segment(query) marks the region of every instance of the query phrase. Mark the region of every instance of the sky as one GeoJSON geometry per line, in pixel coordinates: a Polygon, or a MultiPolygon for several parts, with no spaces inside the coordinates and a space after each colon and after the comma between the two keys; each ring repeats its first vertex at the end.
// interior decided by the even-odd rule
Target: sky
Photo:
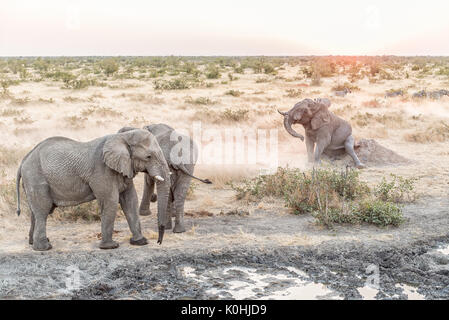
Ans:
{"type": "Polygon", "coordinates": [[[352,0],[327,1],[245,0],[163,0],[157,1],[121,0],[0,0],[0,56],[37,56],[144,55],[449,55],[449,0],[378,0],[374,1],[352,0]]]}

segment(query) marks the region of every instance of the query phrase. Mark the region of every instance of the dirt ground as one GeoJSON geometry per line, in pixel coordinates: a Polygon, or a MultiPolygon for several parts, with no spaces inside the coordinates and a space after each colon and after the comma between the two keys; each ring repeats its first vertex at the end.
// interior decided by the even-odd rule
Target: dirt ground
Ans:
{"type": "MultiPolygon", "coordinates": [[[[238,75],[239,79],[224,84],[219,80],[210,80],[215,86],[179,90],[157,91],[150,80],[107,80],[108,87],[90,87],[80,90],[61,89],[61,83],[48,80],[38,82],[26,81],[8,88],[12,97],[0,98],[0,145],[2,153],[0,219],[0,298],[126,299],[271,298],[376,299],[405,299],[410,298],[449,299],[449,255],[443,250],[449,243],[449,141],[438,137],[423,143],[413,140],[413,133],[425,135],[429,128],[449,119],[449,96],[437,100],[406,97],[384,98],[385,91],[394,88],[409,88],[410,94],[423,88],[448,88],[447,78],[434,76],[409,78],[371,83],[366,78],[357,82],[358,89],[344,97],[335,97],[331,88],[348,80],[342,75],[322,79],[321,86],[310,86],[306,80],[285,81],[278,77],[291,78],[298,74],[300,68],[284,65],[276,77],[268,76],[269,82],[255,81],[261,76],[250,72],[238,75]],[[161,246],[157,245],[155,216],[141,217],[143,231],[151,243],[143,248],[129,245],[130,233],[123,214],[117,216],[114,239],[121,244],[117,250],[105,251],[98,249],[100,222],[68,221],[57,211],[49,218],[47,233],[54,248],[48,252],[34,252],[28,244],[29,217],[25,214],[16,217],[10,187],[21,159],[36,143],[50,136],[64,136],[84,141],[115,132],[125,125],[141,126],[161,122],[191,131],[194,121],[201,121],[202,128],[278,129],[278,156],[273,164],[197,164],[195,175],[214,181],[212,186],[198,184],[186,204],[186,232],[178,235],[168,231],[161,246]],[[286,111],[302,98],[329,97],[332,102],[331,110],[351,122],[356,140],[373,139],[380,145],[395,153],[394,161],[388,162],[372,157],[360,174],[371,186],[390,173],[419,178],[417,185],[418,201],[403,208],[406,222],[399,227],[380,228],[366,225],[338,225],[332,230],[319,226],[311,215],[292,215],[280,199],[267,199],[255,204],[236,200],[234,192],[227,183],[258,175],[259,169],[274,165],[307,168],[305,144],[285,133],[277,109],[286,111]],[[248,119],[215,121],[202,114],[205,109],[216,111],[248,109],[248,119]],[[370,266],[379,271],[378,289],[365,289],[370,266]],[[79,270],[80,285],[67,290],[68,271],[79,270]],[[206,107],[188,103],[189,98],[206,97],[216,102],[206,107]],[[288,97],[288,89],[302,89],[301,97],[288,97]],[[293,289],[307,286],[310,295],[303,296],[293,289]],[[230,89],[244,92],[238,97],[224,94],[230,89]]],[[[139,174],[136,184],[140,198],[143,177],[139,174]]],[[[346,160],[336,160],[332,165],[344,168],[346,160]]],[[[203,147],[212,142],[202,141],[203,147]]]]}

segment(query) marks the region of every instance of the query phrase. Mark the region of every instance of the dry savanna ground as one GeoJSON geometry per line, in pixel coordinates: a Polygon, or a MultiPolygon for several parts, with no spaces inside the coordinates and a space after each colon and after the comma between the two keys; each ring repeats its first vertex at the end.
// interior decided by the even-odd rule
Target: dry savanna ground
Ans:
{"type": "MultiPolygon", "coordinates": [[[[373,186],[383,177],[393,173],[409,178],[417,178],[416,191],[422,200],[447,196],[449,187],[449,95],[433,96],[431,92],[449,88],[449,59],[440,58],[362,57],[274,57],[216,58],[138,57],[132,58],[33,58],[21,59],[5,58],[0,60],[0,218],[0,250],[29,250],[26,240],[29,223],[27,218],[15,216],[15,174],[22,157],[37,143],[50,136],[63,136],[82,141],[87,141],[116,131],[127,125],[139,127],[153,123],[163,123],[191,132],[194,121],[200,121],[202,129],[218,129],[221,135],[225,129],[278,129],[278,165],[307,169],[305,144],[285,133],[277,109],[287,110],[303,98],[329,97],[332,102],[331,111],[351,122],[355,139],[374,139],[382,145],[411,160],[410,164],[369,166],[360,172],[360,178],[373,186]],[[352,92],[339,98],[333,93],[346,87],[352,92]],[[397,96],[385,97],[392,90],[403,90],[397,96]],[[422,90],[430,93],[419,97],[412,95],[422,90]]],[[[263,164],[204,164],[197,165],[195,174],[215,182],[212,186],[196,183],[192,186],[186,206],[186,212],[191,215],[207,216],[242,210],[251,213],[258,208],[289,215],[281,199],[268,197],[256,203],[236,199],[236,194],[230,185],[257,175],[263,164]]],[[[79,207],[56,211],[49,219],[49,235],[60,240],[55,248],[64,249],[63,239],[91,248],[95,248],[100,230],[96,202],[79,207]]],[[[167,234],[166,246],[175,246],[181,242],[198,236],[193,225],[185,234],[167,234]]],[[[121,223],[116,237],[123,242],[129,238],[129,230],[121,223]]],[[[142,189],[142,174],[135,179],[140,196],[142,189]]],[[[154,216],[141,219],[154,228],[154,216]]],[[[147,236],[154,239],[156,232],[146,229],[147,236]]],[[[293,236],[286,243],[306,240],[293,236]]],[[[204,147],[214,141],[196,141],[204,147]]],[[[118,214],[118,222],[125,222],[123,215],[118,214]]],[[[242,231],[240,236],[252,239],[242,231]]]]}

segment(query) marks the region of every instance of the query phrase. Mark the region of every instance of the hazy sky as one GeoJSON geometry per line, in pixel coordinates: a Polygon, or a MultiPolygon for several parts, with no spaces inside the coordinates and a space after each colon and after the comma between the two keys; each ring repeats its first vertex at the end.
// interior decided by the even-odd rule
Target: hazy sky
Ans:
{"type": "Polygon", "coordinates": [[[312,54],[359,55],[393,54],[398,55],[449,55],[449,0],[416,1],[412,0],[378,0],[374,1],[352,0],[327,1],[321,0],[299,1],[273,0],[269,1],[235,0],[218,1],[210,0],[163,0],[157,1],[119,0],[58,0],[0,0],[0,56],[19,55],[308,55],[312,54]]]}

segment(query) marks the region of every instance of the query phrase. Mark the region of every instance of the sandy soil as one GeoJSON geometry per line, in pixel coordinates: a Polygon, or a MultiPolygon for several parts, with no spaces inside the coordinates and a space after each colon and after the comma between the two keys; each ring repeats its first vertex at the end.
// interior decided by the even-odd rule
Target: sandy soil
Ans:
{"type": "MultiPolygon", "coordinates": [[[[380,288],[375,298],[408,298],[399,284],[412,285],[424,298],[449,298],[449,261],[445,255],[435,253],[435,248],[448,242],[449,142],[415,143],[406,140],[407,135],[449,119],[449,98],[416,100],[402,97],[384,99],[385,90],[411,86],[410,93],[423,88],[447,88],[447,79],[435,77],[384,81],[372,84],[365,79],[357,82],[360,89],[343,98],[333,96],[331,86],[347,81],[345,77],[324,78],[321,87],[304,86],[305,80],[287,82],[273,78],[267,83],[256,83],[257,75],[246,73],[228,85],[215,80],[215,87],[155,92],[151,81],[127,80],[108,80],[109,88],[91,87],[81,90],[60,89],[62,84],[48,81],[26,82],[8,88],[15,98],[29,98],[29,102],[17,105],[10,99],[0,99],[0,110],[18,109],[18,114],[0,116],[0,144],[3,154],[1,178],[3,182],[13,181],[21,157],[37,143],[49,136],[60,135],[83,141],[114,132],[126,125],[140,126],[160,122],[192,131],[192,122],[200,120],[203,128],[278,129],[279,145],[277,165],[306,168],[305,145],[285,133],[276,108],[286,110],[302,98],[329,97],[332,101],[331,109],[352,123],[356,139],[372,139],[410,161],[399,164],[373,162],[361,172],[362,179],[373,185],[390,172],[418,179],[417,190],[420,195],[418,202],[403,209],[408,222],[397,228],[380,228],[369,226],[337,226],[332,231],[316,225],[312,217],[291,215],[280,200],[267,199],[257,204],[236,201],[234,193],[226,183],[255,175],[268,164],[238,165],[198,164],[195,173],[214,182],[213,186],[198,185],[192,198],[186,202],[187,222],[187,232],[182,234],[167,233],[162,246],[156,245],[155,216],[142,217],[144,233],[151,240],[148,246],[137,248],[129,245],[130,233],[122,214],[117,217],[115,240],[119,241],[120,248],[113,251],[98,250],[100,226],[98,222],[66,221],[57,214],[49,219],[47,231],[54,249],[44,253],[33,252],[27,241],[29,222],[26,214],[17,218],[4,190],[0,207],[0,298],[212,298],[223,297],[234,298],[226,281],[221,281],[224,266],[252,268],[259,274],[273,274],[279,272],[289,279],[271,279],[266,286],[245,297],[276,297],[277,289],[294,287],[296,278],[326,285],[332,292],[327,298],[363,298],[359,290],[366,280],[366,267],[372,263],[380,268],[380,288]],[[218,111],[243,108],[250,110],[249,119],[234,123],[227,121],[213,123],[199,114],[205,107],[186,103],[188,97],[207,97],[217,102],[206,108],[218,111]],[[82,275],[81,288],[66,291],[66,270],[72,266],[78,267],[82,275]],[[366,113],[391,116],[391,119],[369,120],[365,126],[359,117],[366,113]],[[305,91],[300,99],[286,97],[286,89],[299,89],[305,91]],[[223,94],[230,89],[244,91],[243,95],[236,97],[223,94]],[[287,267],[294,267],[305,273],[299,277],[287,267]],[[210,212],[213,217],[199,217],[201,212],[210,212]],[[375,99],[377,103],[375,107],[367,103],[375,99]],[[52,98],[53,102],[38,101],[52,98]],[[240,214],[228,214],[237,210],[240,214]]],[[[298,73],[298,67],[285,67],[278,75],[291,78],[298,73]]],[[[237,271],[226,275],[228,280],[251,278],[237,271]]],[[[139,194],[142,189],[142,175],[135,178],[139,194]]],[[[337,161],[334,165],[343,167],[345,163],[337,161]]]]}

